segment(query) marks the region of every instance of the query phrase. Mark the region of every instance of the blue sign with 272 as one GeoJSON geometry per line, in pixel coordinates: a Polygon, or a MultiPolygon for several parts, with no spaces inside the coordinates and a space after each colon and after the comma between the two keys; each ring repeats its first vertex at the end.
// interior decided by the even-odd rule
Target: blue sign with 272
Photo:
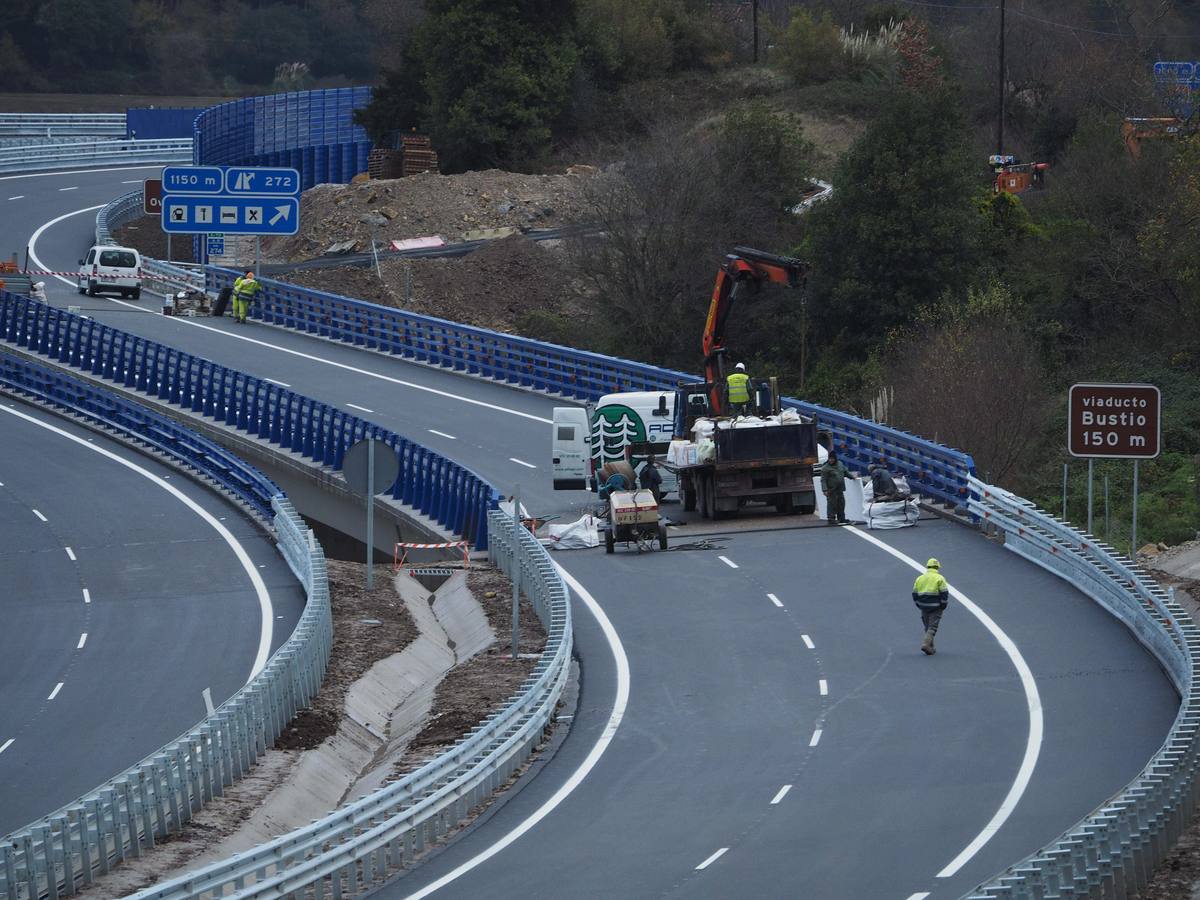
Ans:
{"type": "Polygon", "coordinates": [[[268,197],[260,196],[164,194],[162,198],[162,229],[169,233],[204,233],[219,228],[222,233],[248,235],[289,235],[297,233],[299,225],[299,200],[295,197],[268,197]]]}
{"type": "Polygon", "coordinates": [[[282,196],[298,196],[300,192],[300,174],[295,168],[242,167],[232,166],[225,169],[225,192],[235,195],[282,196]]]}

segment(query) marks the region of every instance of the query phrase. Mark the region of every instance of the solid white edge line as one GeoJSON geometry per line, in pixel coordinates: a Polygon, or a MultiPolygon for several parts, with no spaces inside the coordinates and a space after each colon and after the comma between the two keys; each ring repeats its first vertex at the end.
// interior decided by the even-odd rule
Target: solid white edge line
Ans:
{"type": "Polygon", "coordinates": [[[725,556],[719,554],[718,559],[720,560],[728,566],[734,569],[740,568],[739,566],[731,560],[725,556]]]}
{"type": "Polygon", "coordinates": [[[35,516],[44,523],[49,521],[39,510],[35,508],[31,510],[35,516]]]}
{"type": "Polygon", "coordinates": [[[10,746],[14,743],[15,739],[7,739],[0,747],[0,753],[3,753],[10,746]]]}
{"type": "Polygon", "coordinates": [[[87,632],[83,632],[80,637],[76,649],[82,649],[86,642],[88,636],[87,632]]]}
{"type": "Polygon", "coordinates": [[[71,547],[68,546],[64,548],[68,556],[71,561],[76,561],[76,556],[71,547]]]}
{"type": "Polygon", "coordinates": [[[630,693],[630,677],[629,662],[618,634],[604,611],[583,585],[559,564],[555,563],[556,570],[597,621],[612,654],[616,670],[616,689],[609,718],[603,730],[585,758],[559,789],[528,817],[497,842],[435,881],[405,898],[405,900],[419,900],[433,893],[489,859],[516,841],[548,815],[584,780],[597,763],[613,739],[626,711],[630,693]]]}
{"type": "Polygon", "coordinates": [[[776,805],[780,803],[792,788],[792,784],[785,784],[780,789],[771,801],[770,800],[771,805],[776,805]]]}
{"type": "MultiPolygon", "coordinates": [[[[0,406],[0,411],[20,418],[32,424],[62,436],[139,474],[169,493],[186,506],[215,530],[232,550],[248,577],[256,593],[261,613],[260,640],[247,682],[264,667],[269,656],[273,630],[273,609],[269,592],[259,572],[245,549],[233,534],[210,513],[189,497],[167,481],[135,463],[59,428],[13,409],[0,406]]],[[[90,602],[88,591],[84,588],[84,601],[90,602]]]]}
{"type": "Polygon", "coordinates": [[[40,172],[4,176],[0,177],[0,181],[38,177],[48,177],[81,174],[88,174],[121,171],[129,171],[151,169],[162,169],[164,164],[112,167],[89,169],[40,172]]]}
{"type": "MultiPolygon", "coordinates": [[[[206,330],[230,338],[368,377],[471,405],[481,407],[546,424],[552,424],[554,420],[430,387],[295,350],[244,335],[207,325],[187,317],[170,317],[173,322],[206,330]]],[[[28,248],[29,259],[37,269],[51,271],[36,253],[36,242],[46,230],[59,222],[71,217],[101,208],[103,204],[64,214],[41,225],[30,238],[28,248]]],[[[145,313],[154,313],[149,309],[117,298],[109,298],[111,302],[145,313]]],[[[63,276],[54,275],[58,280],[74,288],[77,282],[63,276]]],[[[266,379],[286,387],[290,386],[270,379],[266,379]]]]}
{"type": "Polygon", "coordinates": [[[65,682],[58,682],[47,698],[47,700],[53,700],[58,694],[62,688],[65,682]]]}
{"type": "Polygon", "coordinates": [[[773,603],[776,606],[782,608],[784,604],[778,598],[774,593],[768,593],[767,596],[773,603]]]}
{"type": "Polygon", "coordinates": [[[820,679],[819,682],[819,691],[822,696],[828,695],[828,685],[826,679],[820,679]]]}
{"type": "Polygon", "coordinates": [[[91,604],[91,597],[88,589],[83,587],[82,592],[83,596],[83,600],[85,604],[91,604]]]}
{"type": "Polygon", "coordinates": [[[806,634],[802,634],[801,637],[807,648],[811,650],[815,649],[815,645],[810,636],[806,634]]]}
{"type": "Polygon", "coordinates": [[[810,739],[809,747],[816,747],[818,744],[824,729],[818,728],[814,730],[814,731],[810,739]]]}
{"type": "Polygon", "coordinates": [[[282,387],[286,388],[290,388],[291,384],[265,377],[264,376],[264,380],[282,387]]]}
{"type": "Polygon", "coordinates": [[[695,871],[704,870],[726,853],[730,849],[727,847],[719,849],[704,861],[695,867],[695,871]]]}
{"type": "MultiPolygon", "coordinates": [[[[966,847],[937,874],[936,878],[949,878],[956,874],[994,836],[1016,808],[1032,777],[1040,753],[1044,726],[1042,705],[1034,676],[1026,661],[1013,641],[985,611],[954,587],[950,587],[950,594],[986,628],[1008,656],[1021,681],[1029,713],[1029,731],[1023,759],[1009,790],[992,818],[966,847]]],[[[854,526],[846,529],[888,553],[919,573],[925,571],[925,566],[902,552],[854,526]]]]}
{"type": "Polygon", "coordinates": [[[532,469],[536,469],[538,466],[510,456],[509,460],[522,466],[532,469]]]}
{"type": "Polygon", "coordinates": [[[359,410],[369,414],[374,414],[375,411],[371,409],[351,403],[347,403],[346,405],[351,408],[359,410]]]}
{"type": "Polygon", "coordinates": [[[433,429],[426,429],[429,433],[443,437],[452,440],[458,440],[455,436],[433,429]]]}

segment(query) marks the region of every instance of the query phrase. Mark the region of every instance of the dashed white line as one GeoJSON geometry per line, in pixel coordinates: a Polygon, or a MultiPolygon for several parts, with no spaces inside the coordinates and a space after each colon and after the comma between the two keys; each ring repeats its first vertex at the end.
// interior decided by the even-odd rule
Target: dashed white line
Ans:
{"type": "Polygon", "coordinates": [[[89,591],[86,587],[82,589],[83,600],[85,604],[91,604],[91,599],[89,591]]]}
{"type": "Polygon", "coordinates": [[[731,560],[725,556],[721,555],[717,558],[733,569],[739,568],[739,566],[731,560]]]}
{"type": "Polygon", "coordinates": [[[210,688],[205,688],[202,692],[202,696],[205,702],[206,712],[208,716],[212,716],[215,711],[214,705],[211,696],[211,692],[210,688]]]}
{"type": "Polygon", "coordinates": [[[7,748],[13,744],[15,739],[7,739],[0,747],[0,753],[3,753],[7,748]]]}
{"type": "Polygon", "coordinates": [[[138,180],[125,180],[120,183],[124,184],[142,184],[143,182],[142,180],[138,180]]]}
{"type": "Polygon", "coordinates": [[[433,429],[428,429],[428,432],[432,434],[452,440],[458,440],[455,436],[433,429]]]}
{"type": "Polygon", "coordinates": [[[784,604],[777,597],[774,593],[768,593],[767,596],[773,603],[776,606],[782,608],[784,604]]]}
{"type": "Polygon", "coordinates": [[[718,850],[700,864],[695,867],[696,871],[704,870],[727,852],[729,848],[725,847],[718,850]]]}
{"type": "Polygon", "coordinates": [[[521,460],[516,458],[510,457],[509,460],[522,466],[532,469],[536,469],[537,466],[521,460]]]}
{"type": "Polygon", "coordinates": [[[828,694],[828,687],[827,682],[824,678],[819,681],[819,689],[820,695],[824,696],[828,694]]]}
{"type": "Polygon", "coordinates": [[[17,195],[6,198],[11,201],[12,200],[24,199],[25,195],[17,195]]]}
{"type": "Polygon", "coordinates": [[[67,187],[59,188],[58,191],[61,192],[69,191],[78,189],[78,186],[71,186],[67,187]]]}
{"type": "Polygon", "coordinates": [[[784,784],[771,801],[771,805],[776,805],[780,803],[791,789],[793,785],[789,784],[784,784]]]}
{"type": "Polygon", "coordinates": [[[930,896],[930,892],[917,892],[909,896],[906,900],[923,900],[930,896]]]}
{"type": "Polygon", "coordinates": [[[815,649],[815,645],[810,636],[806,634],[802,634],[802,639],[808,649],[815,649]]]}
{"type": "Polygon", "coordinates": [[[264,380],[269,382],[286,388],[290,388],[292,386],[290,384],[267,377],[264,377],[264,380]]]}
{"type": "Polygon", "coordinates": [[[71,561],[76,561],[76,556],[71,547],[68,546],[64,548],[68,556],[71,561]]]}
{"type": "Polygon", "coordinates": [[[373,414],[374,410],[351,403],[347,403],[346,406],[368,413],[373,414]]]}
{"type": "Polygon", "coordinates": [[[815,729],[809,743],[809,747],[816,747],[818,744],[822,734],[822,729],[818,728],[819,729],[815,729]]]}
{"type": "Polygon", "coordinates": [[[36,509],[32,509],[33,514],[43,522],[47,522],[48,520],[40,511],[36,509]]]}
{"type": "Polygon", "coordinates": [[[77,645],[77,649],[82,649],[86,642],[88,635],[85,631],[80,637],[77,645]]]}
{"type": "Polygon", "coordinates": [[[48,696],[47,700],[53,700],[58,694],[63,686],[64,682],[59,682],[48,696]]]}

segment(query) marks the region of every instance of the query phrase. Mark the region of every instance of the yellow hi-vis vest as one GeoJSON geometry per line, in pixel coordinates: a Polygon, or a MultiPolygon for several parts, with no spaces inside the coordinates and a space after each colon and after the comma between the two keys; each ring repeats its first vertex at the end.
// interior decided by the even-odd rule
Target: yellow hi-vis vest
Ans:
{"type": "Polygon", "coordinates": [[[729,402],[733,404],[746,403],[750,400],[749,386],[750,380],[749,376],[743,372],[734,372],[727,377],[728,395],[729,402]]]}

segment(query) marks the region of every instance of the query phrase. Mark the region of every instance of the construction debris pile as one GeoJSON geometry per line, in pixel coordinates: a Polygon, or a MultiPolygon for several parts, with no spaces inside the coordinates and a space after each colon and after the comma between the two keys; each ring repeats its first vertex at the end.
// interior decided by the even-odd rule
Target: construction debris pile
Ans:
{"type": "Polygon", "coordinates": [[[373,237],[384,247],[392,241],[437,235],[449,242],[472,238],[472,233],[497,228],[530,229],[557,228],[587,220],[586,185],[599,174],[590,166],[576,166],[561,175],[530,175],[493,170],[446,176],[431,172],[391,180],[369,181],[347,185],[319,185],[304,193],[301,203],[301,231],[295,236],[263,239],[263,258],[273,262],[294,262],[320,257],[337,244],[341,253],[369,252],[373,237]]]}

